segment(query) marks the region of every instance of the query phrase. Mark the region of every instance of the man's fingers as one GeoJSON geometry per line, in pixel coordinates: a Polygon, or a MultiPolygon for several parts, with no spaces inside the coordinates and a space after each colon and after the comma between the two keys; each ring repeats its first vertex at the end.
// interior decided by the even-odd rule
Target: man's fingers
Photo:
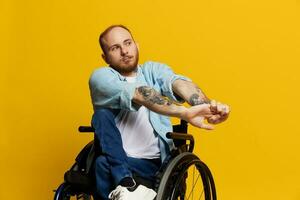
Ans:
{"type": "Polygon", "coordinates": [[[223,112],[220,114],[223,116],[227,116],[228,117],[230,110],[229,106],[228,105],[224,105],[223,108],[223,112]]]}
{"type": "Polygon", "coordinates": [[[226,114],[229,114],[230,110],[230,108],[227,104],[226,106],[226,114]]]}
{"type": "Polygon", "coordinates": [[[210,104],[200,104],[202,105],[198,105],[191,107],[192,109],[195,108],[197,109],[198,114],[203,115],[201,116],[207,115],[211,115],[212,113],[211,109],[210,108],[210,104]]]}
{"type": "Polygon", "coordinates": [[[221,102],[217,102],[217,112],[221,114],[222,115],[224,115],[226,113],[226,109],[225,105],[220,103],[221,102]]]}
{"type": "Polygon", "coordinates": [[[220,122],[220,120],[221,116],[219,115],[214,115],[212,116],[207,119],[208,123],[212,124],[216,124],[220,122]]]}
{"type": "Polygon", "coordinates": [[[208,130],[213,130],[214,128],[215,127],[209,124],[201,123],[200,125],[200,129],[201,128],[208,130]]]}
{"type": "Polygon", "coordinates": [[[207,122],[211,124],[216,124],[220,123],[224,121],[228,118],[229,115],[227,114],[223,115],[213,115],[212,117],[208,118],[207,117],[207,122]]]}
{"type": "Polygon", "coordinates": [[[211,100],[210,104],[210,108],[212,112],[217,112],[217,102],[215,100],[211,100]]]}
{"type": "Polygon", "coordinates": [[[214,115],[213,115],[208,119],[212,120],[216,120],[220,118],[220,115],[218,114],[214,115]]]}
{"type": "Polygon", "coordinates": [[[214,126],[213,126],[209,124],[204,123],[204,119],[206,118],[203,117],[197,117],[193,119],[190,120],[192,121],[187,121],[190,123],[194,126],[200,128],[210,130],[214,129],[214,126]]]}
{"type": "Polygon", "coordinates": [[[211,100],[210,105],[211,112],[215,114],[228,115],[228,114],[230,111],[230,109],[228,105],[224,104],[221,103],[214,100],[211,100]]]}

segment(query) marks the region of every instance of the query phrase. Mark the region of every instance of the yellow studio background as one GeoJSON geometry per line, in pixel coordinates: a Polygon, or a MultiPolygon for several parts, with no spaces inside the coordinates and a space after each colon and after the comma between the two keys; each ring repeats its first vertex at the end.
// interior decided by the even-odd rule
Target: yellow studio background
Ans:
{"type": "Polygon", "coordinates": [[[299,83],[300,52],[299,9],[299,1],[255,0],[250,1],[232,0],[185,1],[157,0],[113,1],[91,0],[87,1],[45,0],[41,1],[35,0],[20,1],[14,0],[2,0],[0,4],[1,13],[0,106],[0,199],[52,199],[54,190],[63,180],[63,174],[73,163],[76,155],[83,146],[94,137],[90,134],[80,134],[76,132],[79,125],[89,125],[92,112],[88,87],[88,78],[93,69],[104,65],[98,43],[98,34],[111,24],[123,24],[129,27],[140,46],[140,63],[149,60],[159,61],[168,64],[178,73],[192,78],[209,97],[230,105],[232,112],[227,122],[216,126],[215,130],[207,131],[190,128],[190,132],[196,136],[196,152],[204,162],[208,164],[213,172],[217,187],[218,199],[223,200],[300,200],[300,172],[299,83]]]}

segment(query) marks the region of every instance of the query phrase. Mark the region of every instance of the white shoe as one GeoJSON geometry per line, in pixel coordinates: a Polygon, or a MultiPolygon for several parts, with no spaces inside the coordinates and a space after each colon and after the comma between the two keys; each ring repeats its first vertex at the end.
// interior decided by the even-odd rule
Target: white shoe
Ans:
{"type": "Polygon", "coordinates": [[[146,187],[142,185],[139,185],[135,190],[131,192],[125,187],[119,186],[109,194],[109,199],[114,200],[152,200],[155,198],[156,194],[157,193],[153,190],[146,187]]]}

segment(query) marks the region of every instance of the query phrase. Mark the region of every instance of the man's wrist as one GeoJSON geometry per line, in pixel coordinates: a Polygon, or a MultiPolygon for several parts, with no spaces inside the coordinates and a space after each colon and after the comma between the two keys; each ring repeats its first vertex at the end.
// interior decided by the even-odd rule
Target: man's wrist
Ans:
{"type": "Polygon", "coordinates": [[[179,115],[175,117],[177,117],[181,119],[186,120],[186,116],[187,114],[188,108],[187,108],[184,106],[179,106],[179,115]]]}

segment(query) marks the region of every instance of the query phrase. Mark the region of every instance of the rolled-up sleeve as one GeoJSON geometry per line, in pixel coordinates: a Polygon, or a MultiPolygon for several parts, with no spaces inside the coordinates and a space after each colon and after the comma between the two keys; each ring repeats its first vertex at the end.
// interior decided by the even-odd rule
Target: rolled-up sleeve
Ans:
{"type": "Polygon", "coordinates": [[[139,108],[141,106],[132,102],[135,93],[135,89],[141,84],[137,83],[129,83],[125,81],[120,80],[119,76],[106,67],[105,68],[101,68],[94,71],[91,76],[89,80],[89,84],[90,92],[94,109],[95,110],[100,108],[122,109],[126,110],[137,111],[139,108]]]}
{"type": "Polygon", "coordinates": [[[153,77],[155,80],[159,85],[161,89],[162,94],[177,102],[182,103],[185,101],[179,97],[176,97],[176,96],[173,91],[172,86],[172,85],[174,81],[179,79],[182,80],[191,81],[191,79],[181,75],[175,74],[172,70],[168,65],[156,62],[151,62],[152,67],[152,71],[153,77]]]}

